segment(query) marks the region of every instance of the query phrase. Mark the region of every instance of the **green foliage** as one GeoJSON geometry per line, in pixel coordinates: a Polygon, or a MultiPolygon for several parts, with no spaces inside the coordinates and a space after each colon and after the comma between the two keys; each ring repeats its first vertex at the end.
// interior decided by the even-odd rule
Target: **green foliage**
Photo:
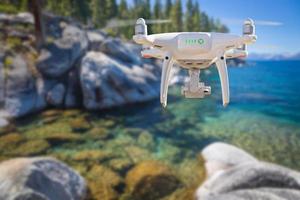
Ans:
{"type": "MultiPolygon", "coordinates": [[[[162,8],[161,2],[160,0],[156,0],[155,3],[153,13],[153,18],[156,19],[162,19],[164,18],[162,8]]],[[[161,24],[156,24],[153,29],[155,33],[163,32],[163,25],[161,24]]]]}
{"type": "MultiPolygon", "coordinates": [[[[197,0],[187,0],[185,6],[187,8],[183,9],[182,0],[164,0],[166,1],[157,0],[153,1],[155,5],[151,5],[151,0],[135,0],[129,5],[127,0],[45,0],[43,4],[44,8],[49,11],[62,16],[68,16],[78,20],[85,24],[90,24],[98,28],[105,28],[109,20],[115,19],[120,20],[134,20],[141,17],[147,19],[159,20],[166,19],[171,20],[171,23],[163,24],[148,24],[148,33],[172,32],[177,31],[195,31],[193,32],[203,31],[228,32],[228,28],[218,20],[211,18],[205,13],[200,11],[200,7],[197,0]]],[[[0,5],[0,12],[13,13],[29,10],[28,4],[30,0],[1,0],[5,2],[0,5]]],[[[134,29],[133,26],[122,26],[120,27],[106,30],[110,35],[130,39],[134,33],[134,29]]]]}
{"type": "Polygon", "coordinates": [[[193,20],[193,13],[194,9],[193,8],[193,4],[192,0],[188,0],[186,6],[186,8],[188,12],[185,13],[185,30],[188,31],[192,31],[194,27],[193,20]]]}
{"type": "Polygon", "coordinates": [[[6,42],[9,47],[9,48],[13,49],[17,49],[22,46],[22,42],[20,38],[14,37],[8,37],[6,41],[6,42]]]}
{"type": "Polygon", "coordinates": [[[193,5],[192,12],[192,22],[193,26],[194,26],[192,30],[196,32],[202,31],[201,30],[201,26],[200,28],[201,22],[201,14],[198,2],[196,1],[195,5],[193,5]]]}
{"type": "Polygon", "coordinates": [[[22,0],[20,1],[20,5],[19,9],[22,11],[27,11],[28,9],[28,4],[29,0],[22,0]]]}
{"type": "Polygon", "coordinates": [[[116,17],[118,13],[118,4],[117,6],[116,0],[106,0],[106,16],[108,19],[116,17]]]}
{"type": "Polygon", "coordinates": [[[12,58],[8,56],[8,57],[5,58],[4,62],[4,66],[7,70],[13,63],[13,59],[12,58]]]}
{"type": "Polygon", "coordinates": [[[72,16],[73,16],[83,22],[86,23],[88,19],[90,16],[90,8],[89,1],[84,0],[72,0],[72,16]]]}
{"type": "Polygon", "coordinates": [[[98,27],[104,27],[106,24],[107,17],[105,13],[106,11],[106,0],[91,0],[91,4],[92,18],[92,22],[98,27]]]}
{"type": "Polygon", "coordinates": [[[170,15],[170,18],[172,22],[171,30],[175,32],[176,31],[182,31],[183,29],[183,24],[182,20],[183,16],[182,9],[182,5],[181,0],[176,0],[176,1],[172,7],[170,15]]]}
{"type": "Polygon", "coordinates": [[[13,14],[18,12],[18,8],[15,6],[11,4],[2,4],[1,2],[0,7],[0,12],[6,13],[13,14]]]}

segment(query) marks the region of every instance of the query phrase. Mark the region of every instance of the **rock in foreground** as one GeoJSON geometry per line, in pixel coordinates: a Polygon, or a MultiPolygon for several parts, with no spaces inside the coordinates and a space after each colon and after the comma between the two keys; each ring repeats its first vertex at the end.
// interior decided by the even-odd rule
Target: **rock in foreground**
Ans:
{"type": "Polygon", "coordinates": [[[208,179],[204,183],[198,190],[196,195],[198,200],[221,200],[225,199],[236,200],[251,200],[255,199],[278,200],[291,200],[300,199],[300,173],[287,168],[283,167],[277,165],[259,161],[254,158],[245,152],[233,146],[221,143],[217,143],[208,146],[203,150],[202,155],[206,162],[205,166],[207,171],[210,172],[208,179]]]}
{"type": "Polygon", "coordinates": [[[28,200],[77,200],[81,200],[85,198],[86,192],[86,184],[83,178],[63,163],[54,159],[41,157],[39,158],[21,158],[10,160],[0,163],[0,199],[11,200],[9,199],[28,200]]]}

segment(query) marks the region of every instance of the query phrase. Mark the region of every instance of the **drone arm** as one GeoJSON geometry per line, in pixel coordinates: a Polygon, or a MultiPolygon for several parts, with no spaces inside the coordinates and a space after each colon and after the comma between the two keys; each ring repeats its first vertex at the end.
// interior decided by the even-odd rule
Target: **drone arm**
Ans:
{"type": "Polygon", "coordinates": [[[246,50],[240,49],[234,49],[230,50],[225,53],[225,57],[228,59],[235,58],[247,57],[248,53],[246,50]]]}
{"type": "Polygon", "coordinates": [[[167,105],[167,98],[169,82],[171,73],[171,69],[174,63],[174,62],[173,58],[171,54],[167,53],[165,56],[162,69],[161,81],[160,96],[160,101],[163,107],[166,107],[167,105]]]}
{"type": "Polygon", "coordinates": [[[218,71],[220,79],[222,92],[223,106],[226,106],[229,102],[229,87],[228,74],[227,69],[226,60],[222,55],[221,57],[217,59],[216,64],[218,71]]]}
{"type": "Polygon", "coordinates": [[[152,58],[150,57],[159,58],[163,58],[164,54],[165,53],[161,50],[151,47],[147,48],[145,48],[141,53],[144,58],[152,58]]]}

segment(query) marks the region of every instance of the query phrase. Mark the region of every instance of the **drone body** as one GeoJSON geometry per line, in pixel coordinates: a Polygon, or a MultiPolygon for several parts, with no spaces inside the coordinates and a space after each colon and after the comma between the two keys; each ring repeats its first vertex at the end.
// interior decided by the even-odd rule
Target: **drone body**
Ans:
{"type": "Polygon", "coordinates": [[[218,70],[221,83],[223,103],[225,107],[229,102],[229,83],[226,63],[226,59],[241,57],[246,57],[247,55],[246,45],[253,43],[256,41],[255,29],[253,21],[249,19],[245,21],[243,32],[243,36],[239,36],[230,34],[222,33],[188,32],[167,33],[147,35],[147,27],[144,19],[140,18],[136,23],[133,39],[136,43],[143,45],[142,56],[146,58],[155,58],[164,59],[163,63],[161,80],[160,101],[164,108],[167,104],[167,96],[171,70],[172,66],[176,64],[188,70],[190,78],[188,83],[182,88],[182,94],[189,98],[203,98],[211,93],[211,88],[203,83],[199,81],[200,70],[208,68],[215,63],[218,70]]]}

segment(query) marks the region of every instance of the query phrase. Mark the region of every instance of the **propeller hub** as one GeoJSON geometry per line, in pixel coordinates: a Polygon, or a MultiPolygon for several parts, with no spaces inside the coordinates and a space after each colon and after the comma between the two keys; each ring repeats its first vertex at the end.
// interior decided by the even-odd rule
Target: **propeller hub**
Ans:
{"type": "Polygon", "coordinates": [[[147,35],[147,26],[145,20],[143,18],[139,18],[136,22],[135,29],[135,35],[147,35]]]}
{"type": "Polygon", "coordinates": [[[254,35],[255,33],[255,28],[254,21],[252,19],[248,18],[248,19],[244,21],[243,32],[244,35],[254,35]]]}

